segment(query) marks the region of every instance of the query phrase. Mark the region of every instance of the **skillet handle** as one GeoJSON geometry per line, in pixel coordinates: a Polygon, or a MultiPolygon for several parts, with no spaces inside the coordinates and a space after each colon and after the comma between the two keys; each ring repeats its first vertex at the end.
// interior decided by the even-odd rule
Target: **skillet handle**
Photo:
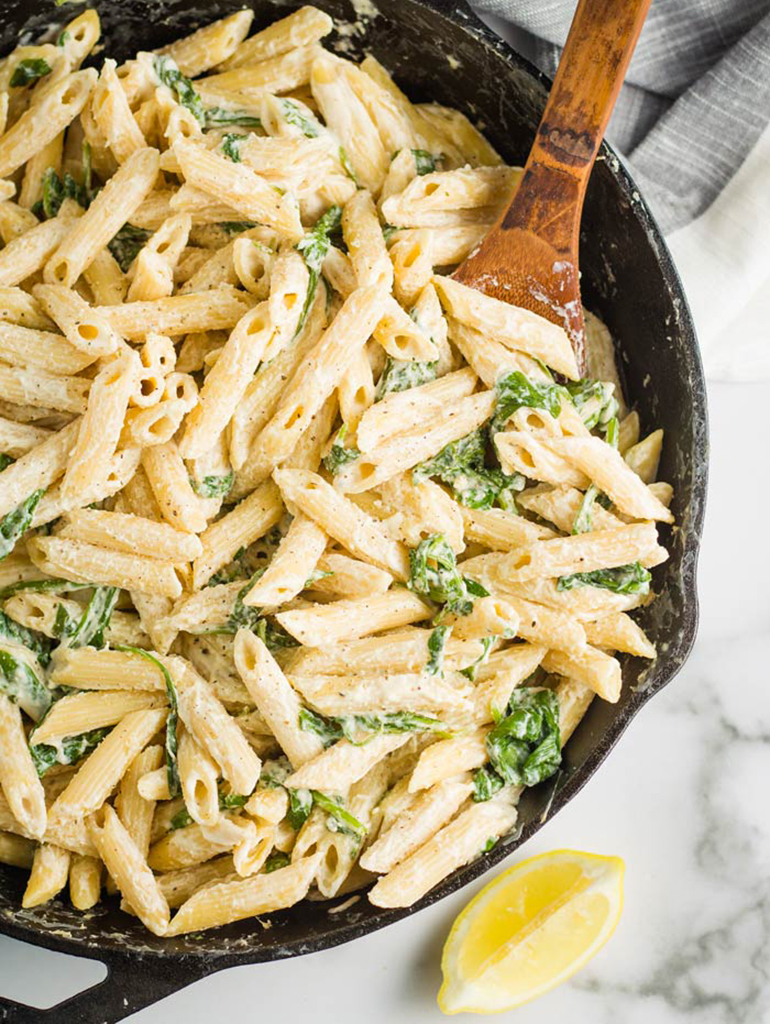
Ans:
{"type": "Polygon", "coordinates": [[[185,963],[174,959],[155,961],[136,958],[120,958],[109,963],[107,977],[101,982],[47,1009],[32,1007],[0,996],[0,1024],[45,1024],[49,1021],[58,1024],[113,1024],[138,1011],[155,1003],[220,969],[210,963],[185,963]]]}

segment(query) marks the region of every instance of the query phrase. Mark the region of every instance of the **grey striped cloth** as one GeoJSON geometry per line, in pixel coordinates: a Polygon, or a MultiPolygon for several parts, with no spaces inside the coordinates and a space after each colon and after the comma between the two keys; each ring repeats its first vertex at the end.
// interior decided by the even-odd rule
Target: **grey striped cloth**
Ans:
{"type": "MultiPolygon", "coordinates": [[[[747,157],[770,121],[770,0],[654,0],[606,136],[624,156],[666,234],[685,225],[708,208],[747,157]]],[[[497,15],[514,27],[512,41],[547,73],[553,77],[577,0],[471,0],[478,13],[497,15]]]]}

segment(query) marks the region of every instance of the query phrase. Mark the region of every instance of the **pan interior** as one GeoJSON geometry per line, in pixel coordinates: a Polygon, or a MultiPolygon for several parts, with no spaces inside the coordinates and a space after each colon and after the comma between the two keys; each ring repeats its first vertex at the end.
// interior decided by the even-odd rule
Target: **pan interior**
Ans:
{"type": "MultiPolygon", "coordinates": [[[[328,915],[325,904],[307,903],[272,916],[269,930],[252,920],[200,935],[164,940],[155,938],[111,901],[83,916],[62,899],[32,911],[19,910],[25,874],[0,865],[0,930],[28,941],[96,957],[160,953],[192,959],[205,955],[209,970],[225,964],[293,956],[347,940],[395,920],[461,886],[504,857],[538,828],[547,805],[553,815],[588,779],[645,700],[669,681],[685,660],[693,640],[697,615],[694,574],[705,493],[705,394],[695,338],[676,274],[647,210],[613,153],[603,146],[588,192],[581,243],[582,286],[585,304],[604,318],[616,340],[629,401],[640,413],[643,429],[659,425],[667,432],[660,477],[674,485],[677,531],[663,540],[671,552],[670,561],[654,571],[654,587],[661,597],[639,617],[662,653],[652,668],[637,658],[624,664],[624,692],[618,705],[595,701],[566,749],[555,796],[551,782],[528,792],[520,807],[521,830],[477,862],[457,872],[408,911],[381,911],[362,899],[342,915],[328,915]]],[[[376,0],[377,14],[359,18],[348,0],[324,0],[319,4],[337,20],[340,28],[326,43],[342,55],[359,59],[371,51],[393,74],[400,86],[416,101],[430,99],[462,110],[481,128],[509,164],[523,164],[547,94],[542,78],[466,13],[461,3],[376,0]]],[[[122,60],[140,49],[155,48],[242,7],[240,0],[206,0],[206,4],[172,0],[123,0],[118,4],[95,0],[103,24],[103,53],[122,60]]],[[[21,7],[10,0],[0,0],[0,48],[6,54],[22,33],[25,41],[64,24],[78,9],[54,9],[49,0],[30,0],[21,7]]],[[[300,5],[253,0],[258,29],[300,5]]]]}

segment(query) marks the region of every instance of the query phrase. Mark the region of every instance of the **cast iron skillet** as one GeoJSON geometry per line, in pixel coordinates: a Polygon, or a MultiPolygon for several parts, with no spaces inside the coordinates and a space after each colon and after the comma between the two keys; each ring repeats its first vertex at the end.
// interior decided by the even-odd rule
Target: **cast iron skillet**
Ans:
{"type": "MultiPolygon", "coordinates": [[[[48,1011],[34,1010],[0,998],[0,1021],[33,1022],[55,1015],[58,1024],[116,1021],[213,972],[237,965],[297,956],[348,941],[407,916],[462,887],[502,860],[537,831],[545,816],[557,813],[592,776],[642,705],[677,674],[693,645],[697,625],[696,564],[705,503],[707,464],[707,423],[705,388],[694,329],[677,273],[654,221],[626,171],[606,144],[601,151],[587,195],[580,257],[585,304],[602,315],[618,342],[628,393],[646,428],[661,426],[667,431],[660,476],[675,485],[674,507],[678,528],[666,539],[672,558],[655,572],[654,587],[661,596],[640,618],[662,653],[652,666],[633,658],[624,667],[624,694],[615,706],[596,700],[565,750],[564,769],[557,781],[528,792],[521,805],[520,830],[479,860],[456,872],[412,908],[392,911],[376,908],[363,899],[343,914],[328,916],[324,904],[308,903],[271,916],[270,931],[249,920],[192,938],[157,939],[111,902],[83,916],[62,900],[29,912],[19,909],[25,880],[21,872],[0,865],[0,932],[42,946],[103,961],[110,970],[105,982],[48,1011]]],[[[545,99],[549,81],[489,31],[461,0],[379,0],[355,5],[370,12],[358,22],[350,0],[314,0],[343,24],[329,45],[356,58],[371,50],[391,71],[413,99],[431,99],[464,110],[480,124],[508,163],[524,163],[545,99]]],[[[103,24],[105,52],[120,59],[167,42],[242,6],[242,0],[95,0],[103,24]]],[[[0,0],[0,52],[9,52],[21,32],[33,35],[71,19],[79,7],[55,8],[51,0],[0,0]]],[[[257,29],[300,4],[254,1],[257,29]]]]}

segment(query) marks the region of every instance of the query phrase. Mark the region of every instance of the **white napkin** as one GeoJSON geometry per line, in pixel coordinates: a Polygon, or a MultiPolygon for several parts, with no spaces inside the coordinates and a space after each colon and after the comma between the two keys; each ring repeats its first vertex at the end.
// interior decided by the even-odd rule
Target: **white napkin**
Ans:
{"type": "Polygon", "coordinates": [[[676,231],[667,239],[693,312],[706,374],[711,380],[756,381],[770,378],[770,131],[768,127],[735,175],[708,209],[688,225],[676,231]]]}

